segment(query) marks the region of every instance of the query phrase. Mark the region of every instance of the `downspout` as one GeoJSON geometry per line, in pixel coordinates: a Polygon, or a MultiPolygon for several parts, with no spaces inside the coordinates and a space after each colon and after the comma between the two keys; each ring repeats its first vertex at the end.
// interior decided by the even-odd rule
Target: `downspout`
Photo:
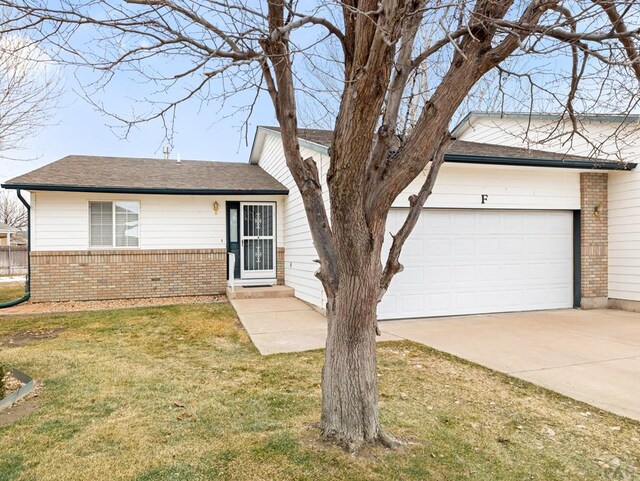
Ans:
{"type": "Polygon", "coordinates": [[[28,217],[27,218],[27,272],[25,284],[25,295],[19,299],[3,303],[0,303],[0,309],[15,306],[29,300],[30,296],[30,283],[31,265],[30,261],[31,245],[31,207],[21,194],[21,190],[17,188],[17,196],[27,210],[28,217]]]}

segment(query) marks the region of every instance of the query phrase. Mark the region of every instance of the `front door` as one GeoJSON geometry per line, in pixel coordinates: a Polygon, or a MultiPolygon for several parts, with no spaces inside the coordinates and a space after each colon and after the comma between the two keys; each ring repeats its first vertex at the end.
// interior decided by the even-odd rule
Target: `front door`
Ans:
{"type": "Polygon", "coordinates": [[[250,203],[242,202],[240,206],[241,217],[240,221],[241,257],[241,279],[275,279],[276,275],[276,227],[275,204],[266,202],[258,203],[250,203]]]}
{"type": "MultiPolygon", "coordinates": [[[[240,278],[241,269],[240,252],[241,254],[240,243],[240,202],[226,202],[227,214],[227,251],[234,254],[235,258],[234,278],[240,278]]],[[[229,272],[228,267],[226,272],[229,272]]]]}

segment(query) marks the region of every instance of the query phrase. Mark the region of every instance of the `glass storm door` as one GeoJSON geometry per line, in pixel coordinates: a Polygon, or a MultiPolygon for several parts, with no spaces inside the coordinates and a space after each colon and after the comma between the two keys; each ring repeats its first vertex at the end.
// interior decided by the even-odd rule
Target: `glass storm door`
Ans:
{"type": "Polygon", "coordinates": [[[242,246],[241,267],[243,279],[272,279],[276,277],[276,235],[275,203],[241,203],[241,242],[242,246]]]}

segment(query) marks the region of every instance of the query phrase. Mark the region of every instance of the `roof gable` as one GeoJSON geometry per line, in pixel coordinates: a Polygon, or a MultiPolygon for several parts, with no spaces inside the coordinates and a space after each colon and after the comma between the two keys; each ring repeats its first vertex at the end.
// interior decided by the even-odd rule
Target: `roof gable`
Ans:
{"type": "MultiPolygon", "coordinates": [[[[329,147],[332,141],[333,131],[317,129],[299,129],[299,142],[301,146],[324,155],[328,155],[329,147]]],[[[265,140],[268,135],[281,137],[280,127],[272,126],[258,126],[256,132],[250,153],[249,160],[251,164],[258,164],[265,140]]]]}

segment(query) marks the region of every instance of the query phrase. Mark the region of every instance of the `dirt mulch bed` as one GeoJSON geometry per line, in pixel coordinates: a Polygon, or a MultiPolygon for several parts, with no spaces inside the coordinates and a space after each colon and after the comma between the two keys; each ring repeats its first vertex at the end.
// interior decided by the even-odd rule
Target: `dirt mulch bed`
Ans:
{"type": "Polygon", "coordinates": [[[31,330],[21,331],[13,333],[5,337],[0,337],[0,346],[22,346],[36,341],[56,338],[60,332],[64,331],[65,328],[59,327],[50,329],[31,330]]]}
{"type": "Polygon", "coordinates": [[[38,399],[36,394],[34,398],[29,395],[15,404],[11,407],[0,412],[0,427],[2,426],[11,424],[27,416],[33,412],[38,408],[38,399]]]}
{"type": "Polygon", "coordinates": [[[0,310],[0,317],[8,315],[19,315],[42,314],[65,312],[71,312],[94,311],[118,309],[141,307],[147,307],[182,304],[193,304],[217,302],[223,302],[227,300],[225,296],[181,296],[177,297],[148,298],[93,301],[44,302],[40,303],[25,302],[16,306],[0,310]]]}
{"type": "MultiPolygon", "coordinates": [[[[33,412],[37,407],[37,399],[42,389],[42,383],[35,381],[35,389],[22,398],[17,400],[11,407],[4,409],[0,412],[0,426],[7,425],[17,421],[33,412]]],[[[4,377],[4,392],[0,392],[0,400],[17,390],[23,387],[24,383],[17,379],[9,372],[4,377]]]]}

